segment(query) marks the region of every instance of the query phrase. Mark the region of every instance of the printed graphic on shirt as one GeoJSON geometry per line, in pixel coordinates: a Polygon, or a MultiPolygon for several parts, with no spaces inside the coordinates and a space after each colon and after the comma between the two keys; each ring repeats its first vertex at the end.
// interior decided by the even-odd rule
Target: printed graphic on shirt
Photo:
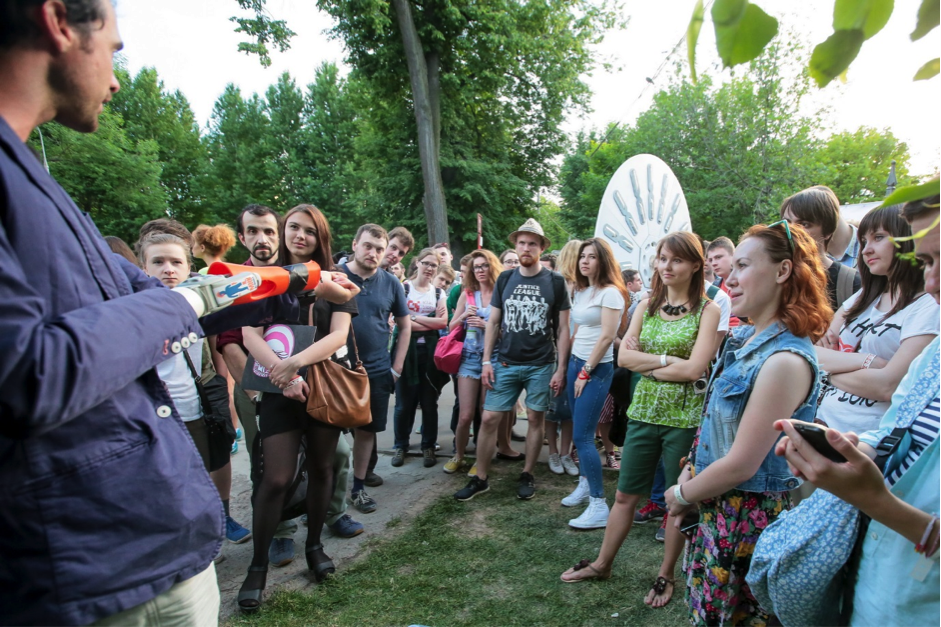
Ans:
{"type": "Polygon", "coordinates": [[[509,332],[522,332],[534,335],[545,335],[549,332],[548,319],[549,305],[544,298],[538,285],[526,284],[518,284],[504,304],[505,329],[509,332]]]}
{"type": "MultiPolygon", "coordinates": [[[[264,340],[275,354],[282,360],[285,359],[293,354],[295,343],[295,338],[293,330],[288,326],[279,324],[268,327],[264,333],[264,340]]],[[[256,375],[263,378],[268,378],[269,374],[269,370],[256,361],[253,370],[256,375]]]]}

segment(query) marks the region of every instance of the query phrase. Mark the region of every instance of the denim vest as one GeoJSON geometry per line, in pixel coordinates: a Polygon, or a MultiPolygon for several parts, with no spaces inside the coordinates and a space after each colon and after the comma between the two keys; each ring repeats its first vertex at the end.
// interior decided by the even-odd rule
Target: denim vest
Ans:
{"type": "MultiPolygon", "coordinates": [[[[790,351],[806,358],[813,371],[813,384],[809,395],[792,415],[792,419],[813,422],[819,393],[818,370],[815,348],[809,338],[799,338],[790,333],[784,325],[776,322],[758,335],[746,346],[742,346],[754,333],[754,326],[747,326],[737,329],[729,340],[711,377],[708,398],[696,453],[696,470],[697,474],[713,462],[727,455],[731,449],[745,409],[759,371],[767,359],[777,352],[790,351]]],[[[782,492],[798,487],[802,482],[790,473],[785,458],[776,456],[772,447],[754,476],[735,488],[747,492],[782,492]]],[[[781,385],[788,385],[788,381],[781,381],[781,385]]]]}

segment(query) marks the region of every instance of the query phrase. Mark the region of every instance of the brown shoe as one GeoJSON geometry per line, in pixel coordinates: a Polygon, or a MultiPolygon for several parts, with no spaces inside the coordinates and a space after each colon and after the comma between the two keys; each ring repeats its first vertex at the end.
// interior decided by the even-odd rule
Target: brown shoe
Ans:
{"type": "Polygon", "coordinates": [[[435,456],[435,452],[433,448],[423,449],[424,462],[423,463],[426,468],[436,465],[437,461],[435,456]]]}

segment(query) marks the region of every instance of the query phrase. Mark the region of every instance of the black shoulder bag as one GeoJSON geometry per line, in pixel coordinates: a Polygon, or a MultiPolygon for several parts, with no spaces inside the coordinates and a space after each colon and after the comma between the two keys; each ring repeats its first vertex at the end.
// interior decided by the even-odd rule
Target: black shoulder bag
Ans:
{"type": "Polygon", "coordinates": [[[182,350],[183,354],[195,383],[200,400],[203,416],[207,428],[209,447],[209,472],[222,468],[230,462],[232,445],[236,438],[236,434],[231,419],[227,381],[217,373],[203,384],[201,376],[197,372],[187,350],[182,350]]]}

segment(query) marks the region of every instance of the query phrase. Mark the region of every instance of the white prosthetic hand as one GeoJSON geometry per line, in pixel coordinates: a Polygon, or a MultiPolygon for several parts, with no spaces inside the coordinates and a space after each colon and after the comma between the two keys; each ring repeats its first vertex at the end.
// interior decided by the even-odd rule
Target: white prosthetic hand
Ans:
{"type": "Polygon", "coordinates": [[[237,299],[258,289],[262,283],[260,276],[253,272],[243,272],[234,276],[204,275],[188,278],[172,290],[186,298],[198,317],[202,317],[225,308],[237,299]]]}

